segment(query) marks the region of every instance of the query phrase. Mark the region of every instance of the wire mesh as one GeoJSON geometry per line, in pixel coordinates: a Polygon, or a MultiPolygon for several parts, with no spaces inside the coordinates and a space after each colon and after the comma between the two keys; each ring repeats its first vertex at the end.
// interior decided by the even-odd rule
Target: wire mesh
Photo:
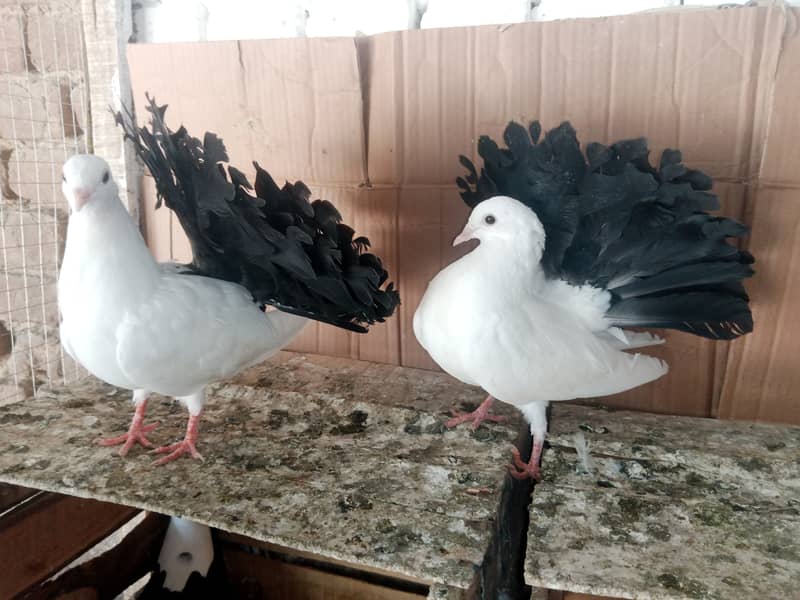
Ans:
{"type": "Polygon", "coordinates": [[[57,283],[59,266],[63,251],[68,213],[60,188],[62,162],[71,155],[86,150],[84,127],[87,120],[86,81],[80,4],[44,0],[0,7],[0,24],[0,255],[2,262],[0,281],[0,405],[33,395],[42,384],[52,381],[71,381],[84,375],[77,364],[64,353],[58,341],[57,283]]]}

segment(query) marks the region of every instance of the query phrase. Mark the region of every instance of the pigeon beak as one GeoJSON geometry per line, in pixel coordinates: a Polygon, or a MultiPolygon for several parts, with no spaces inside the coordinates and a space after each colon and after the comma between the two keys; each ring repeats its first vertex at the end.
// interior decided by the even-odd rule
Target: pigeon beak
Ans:
{"type": "Polygon", "coordinates": [[[452,245],[456,246],[463,243],[467,241],[475,238],[475,232],[473,228],[468,224],[467,224],[462,231],[453,241],[452,245]]]}
{"type": "Polygon", "coordinates": [[[92,194],[92,190],[84,188],[77,188],[73,190],[74,202],[74,207],[76,212],[80,211],[84,205],[88,202],[92,194]]]}

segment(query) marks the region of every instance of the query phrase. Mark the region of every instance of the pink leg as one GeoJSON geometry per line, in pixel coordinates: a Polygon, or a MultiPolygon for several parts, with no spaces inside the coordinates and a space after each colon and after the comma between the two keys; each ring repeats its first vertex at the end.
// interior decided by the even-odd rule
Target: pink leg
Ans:
{"type": "Polygon", "coordinates": [[[164,465],[178,458],[184,454],[188,454],[194,459],[204,460],[195,447],[198,436],[199,423],[201,414],[196,415],[190,415],[184,439],[182,441],[166,446],[157,448],[152,452],[167,455],[154,462],[155,465],[164,465]]]}
{"type": "Polygon", "coordinates": [[[539,467],[543,446],[543,440],[534,438],[530,460],[527,464],[522,460],[518,448],[512,448],[512,463],[509,467],[509,471],[512,477],[519,479],[531,478],[536,481],[540,481],[541,477],[540,466],[539,467]]]}
{"type": "Polygon", "coordinates": [[[472,429],[474,430],[478,428],[482,422],[486,421],[495,422],[502,422],[506,420],[504,416],[488,414],[494,398],[489,394],[477,409],[470,413],[461,413],[453,412],[454,418],[447,421],[445,425],[448,429],[465,422],[472,422],[472,429]]]}
{"type": "Polygon", "coordinates": [[[106,446],[123,445],[119,450],[119,456],[126,456],[130,449],[137,443],[149,448],[153,444],[147,439],[145,435],[153,430],[157,427],[158,423],[147,425],[143,424],[148,401],[145,397],[137,406],[127,433],[116,437],[98,440],[97,443],[102,446],[106,446]]]}

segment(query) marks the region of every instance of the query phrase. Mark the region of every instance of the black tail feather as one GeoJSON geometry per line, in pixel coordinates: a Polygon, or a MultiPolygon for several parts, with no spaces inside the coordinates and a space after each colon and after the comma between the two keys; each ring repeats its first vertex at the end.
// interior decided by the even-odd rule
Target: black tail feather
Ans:
{"type": "Polygon", "coordinates": [[[353,331],[367,332],[367,325],[383,321],[392,314],[399,303],[399,296],[392,283],[382,288],[389,276],[378,257],[365,251],[369,244],[366,238],[353,239],[353,229],[341,223],[341,216],[332,203],[325,200],[310,202],[311,192],[303,182],[287,183],[281,189],[267,172],[255,162],[256,178],[253,187],[243,172],[227,164],[228,155],[222,140],[213,133],[206,133],[202,142],[190,136],[184,127],[172,132],[163,121],[167,106],[159,106],[148,95],[146,108],[151,116],[150,129],[137,127],[130,111],[114,115],[154,179],[158,195],[157,208],[163,202],[176,214],[191,244],[193,255],[190,272],[243,284],[252,294],[256,302],[353,331]]]}
{"type": "Polygon", "coordinates": [[[664,150],[657,168],[650,164],[647,141],[643,138],[620,141],[610,146],[588,143],[585,159],[573,128],[567,122],[546,133],[540,143],[541,125],[534,121],[527,129],[512,121],[504,132],[505,149],[486,136],[481,137],[477,147],[484,164],[479,173],[469,158],[459,157],[468,174],[456,180],[463,199],[471,207],[490,197],[500,194],[514,197],[534,210],[545,228],[546,244],[541,266],[549,277],[563,279],[575,285],[590,285],[607,289],[613,296],[608,316],[615,325],[672,328],[711,338],[729,339],[752,330],[752,317],[741,281],[753,274],[753,256],[730,243],[730,239],[745,236],[747,228],[733,219],[712,216],[705,212],[720,208],[709,175],[683,166],[679,150],[664,150]]]}

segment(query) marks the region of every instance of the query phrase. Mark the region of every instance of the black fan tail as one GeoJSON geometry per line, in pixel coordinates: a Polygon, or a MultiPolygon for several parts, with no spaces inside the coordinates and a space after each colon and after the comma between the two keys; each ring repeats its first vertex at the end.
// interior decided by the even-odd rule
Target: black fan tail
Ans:
{"type": "Polygon", "coordinates": [[[163,120],[167,109],[148,96],[146,110],[150,113],[150,127],[137,128],[131,112],[116,113],[115,118],[155,181],[160,207],[161,201],[176,214],[191,244],[193,256],[190,272],[242,284],[251,292],[255,302],[357,332],[365,332],[370,324],[383,321],[393,314],[400,300],[393,284],[383,285],[389,278],[379,258],[366,252],[370,242],[362,236],[353,240],[354,230],[341,223],[341,215],[329,201],[321,200],[310,202],[311,192],[303,182],[287,183],[280,189],[268,172],[255,163],[256,179],[252,187],[243,172],[227,164],[228,156],[223,141],[213,133],[206,133],[202,141],[189,135],[184,127],[172,132],[163,120]]]}
{"type": "Polygon", "coordinates": [[[606,314],[614,325],[622,327],[649,327],[674,329],[687,332],[707,338],[728,340],[750,332],[753,328],[753,322],[747,299],[721,290],[715,291],[678,290],[670,294],[625,299],[614,304],[606,314]]]}
{"type": "Polygon", "coordinates": [[[717,197],[711,192],[711,177],[683,165],[680,151],[664,150],[657,167],[649,163],[649,149],[645,138],[620,141],[610,146],[592,143],[587,146],[585,159],[573,128],[567,122],[550,131],[539,141],[541,126],[535,121],[526,129],[512,121],[504,132],[505,149],[486,136],[481,137],[477,147],[484,164],[480,171],[465,156],[460,159],[468,174],[456,180],[463,200],[471,207],[498,193],[516,198],[534,210],[545,228],[546,243],[541,265],[546,275],[577,285],[590,285],[608,290],[613,294],[609,316],[617,325],[663,327],[682,330],[706,337],[727,339],[752,330],[752,319],[741,281],[752,275],[753,257],[730,242],[746,234],[746,227],[732,219],[712,216],[705,212],[719,208],[717,197]]]}

